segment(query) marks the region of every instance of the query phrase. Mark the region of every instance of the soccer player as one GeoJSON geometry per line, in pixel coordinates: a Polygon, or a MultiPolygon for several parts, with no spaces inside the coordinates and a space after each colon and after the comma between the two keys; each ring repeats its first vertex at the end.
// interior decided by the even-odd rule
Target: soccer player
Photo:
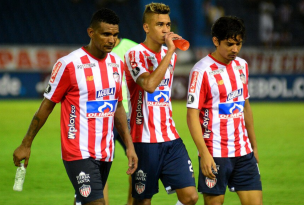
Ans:
{"type": "Polygon", "coordinates": [[[242,20],[236,17],[226,16],[218,19],[212,27],[212,40],[216,50],[205,57],[195,64],[190,73],[190,79],[188,89],[187,116],[188,127],[199,152],[200,172],[199,171],[198,191],[203,193],[204,199],[206,205],[212,204],[213,205],[223,204],[227,183],[230,190],[236,191],[243,205],[258,205],[262,204],[262,189],[258,164],[259,159],[256,139],[254,131],[252,110],[249,103],[248,82],[248,64],[244,59],[237,57],[245,38],[245,28],[242,20]]]}
{"type": "Polygon", "coordinates": [[[173,78],[173,74],[177,57],[175,51],[176,48],[173,42],[174,38],[180,39],[180,36],[170,31],[171,22],[169,15],[170,9],[167,5],[160,3],[151,3],[146,5],[143,17],[143,28],[146,34],[146,38],[144,42],[129,50],[125,55],[125,70],[128,93],[131,134],[136,152],[139,159],[138,168],[132,176],[132,188],[133,204],[137,205],[142,204],[146,205],[151,204],[151,200],[154,194],[158,193],[158,181],[160,178],[168,193],[176,191],[179,200],[184,204],[190,205],[196,203],[198,196],[195,187],[195,183],[192,165],[186,149],[176,129],[172,118],[171,95],[171,89],[173,78]],[[168,47],[163,46],[164,42],[168,47]]]}
{"type": "Polygon", "coordinates": [[[114,152],[113,131],[114,123],[127,148],[126,153],[129,160],[127,174],[131,174],[137,169],[137,158],[127,124],[126,114],[122,104],[122,89],[123,63],[119,57],[111,52],[116,42],[119,31],[119,17],[111,10],[107,9],[103,9],[96,12],[93,16],[87,32],[90,38],[89,44],[72,52],[70,54],[59,59],[54,66],[48,86],[45,91],[43,100],[38,110],[34,116],[27,132],[21,144],[14,152],[14,162],[16,166],[20,166],[20,161],[25,159],[25,168],[28,164],[30,154],[32,141],[49,116],[56,104],[61,102],[61,145],[63,162],[69,177],[74,187],[77,196],[77,200],[84,204],[104,205],[103,190],[109,173],[114,152]]]}

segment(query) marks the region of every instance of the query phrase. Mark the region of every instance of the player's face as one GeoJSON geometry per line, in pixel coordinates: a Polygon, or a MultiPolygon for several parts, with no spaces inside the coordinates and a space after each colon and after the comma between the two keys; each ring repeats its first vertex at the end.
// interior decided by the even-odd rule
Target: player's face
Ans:
{"type": "Polygon", "coordinates": [[[100,51],[99,52],[107,53],[111,52],[115,45],[116,41],[118,37],[119,31],[119,26],[102,22],[101,21],[100,26],[99,26],[91,31],[91,35],[90,36],[93,44],[96,49],[100,51]]]}
{"type": "Polygon", "coordinates": [[[158,44],[164,44],[165,42],[165,34],[171,31],[171,22],[170,18],[168,14],[151,14],[148,16],[147,23],[144,24],[144,29],[147,35],[147,37],[153,41],[158,44]]]}
{"type": "Polygon", "coordinates": [[[216,47],[216,51],[218,60],[223,63],[228,64],[237,57],[237,56],[241,49],[243,40],[242,39],[240,35],[238,35],[235,40],[231,38],[223,40],[220,43],[216,37],[213,37],[213,42],[216,47]]]}

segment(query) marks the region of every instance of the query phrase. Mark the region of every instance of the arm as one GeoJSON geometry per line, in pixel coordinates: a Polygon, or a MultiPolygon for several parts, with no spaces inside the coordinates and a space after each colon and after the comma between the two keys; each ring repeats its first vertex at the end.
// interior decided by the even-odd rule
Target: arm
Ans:
{"type": "Polygon", "coordinates": [[[165,41],[168,48],[168,50],[165,56],[162,60],[158,66],[151,74],[147,72],[142,74],[137,78],[136,83],[140,85],[144,90],[150,93],[153,93],[164,77],[164,76],[171,61],[172,56],[174,53],[176,48],[172,40],[174,38],[182,38],[178,35],[172,32],[165,34],[165,41]]]}
{"type": "Polygon", "coordinates": [[[244,112],[245,126],[247,130],[249,139],[252,147],[253,149],[254,155],[258,163],[259,163],[258,151],[257,146],[256,138],[254,130],[254,125],[252,109],[251,110],[250,104],[248,99],[245,100],[244,112]]]}
{"type": "Polygon", "coordinates": [[[200,164],[201,162],[201,170],[204,175],[205,176],[211,179],[215,179],[215,175],[212,172],[211,166],[212,166],[216,173],[217,171],[216,166],[214,160],[209,151],[205,143],[204,139],[202,135],[202,130],[200,122],[199,115],[200,111],[197,109],[191,108],[187,108],[187,122],[190,133],[195,143],[201,157],[200,164]]]}
{"type": "Polygon", "coordinates": [[[25,159],[24,166],[27,167],[30,155],[32,143],[36,135],[42,126],[43,126],[56,104],[56,103],[53,102],[45,98],[44,98],[37,112],[35,113],[28,130],[20,146],[15,150],[13,154],[13,158],[15,166],[20,166],[20,160],[21,162],[24,158],[25,159]]]}
{"type": "Polygon", "coordinates": [[[131,136],[130,135],[129,130],[127,124],[127,119],[125,111],[121,101],[119,102],[118,103],[117,108],[114,117],[114,123],[117,130],[124,143],[126,146],[126,152],[128,159],[128,165],[129,167],[127,171],[127,174],[133,174],[137,168],[138,163],[138,159],[136,154],[135,151],[131,136]]]}

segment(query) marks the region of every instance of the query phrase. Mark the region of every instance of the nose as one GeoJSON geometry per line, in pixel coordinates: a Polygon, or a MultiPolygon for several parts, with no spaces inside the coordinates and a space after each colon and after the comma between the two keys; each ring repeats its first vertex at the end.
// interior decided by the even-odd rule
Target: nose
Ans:
{"type": "Polygon", "coordinates": [[[115,41],[115,37],[114,36],[110,36],[109,38],[109,42],[114,43],[115,41]]]}
{"type": "Polygon", "coordinates": [[[237,45],[233,45],[232,50],[233,52],[237,53],[238,51],[238,46],[237,45]]]}

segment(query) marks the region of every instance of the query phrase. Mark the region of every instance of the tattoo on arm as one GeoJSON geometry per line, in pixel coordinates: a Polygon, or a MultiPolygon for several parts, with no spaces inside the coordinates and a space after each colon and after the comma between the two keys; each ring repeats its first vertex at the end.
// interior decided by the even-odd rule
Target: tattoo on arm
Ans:
{"type": "Polygon", "coordinates": [[[35,136],[38,132],[40,128],[39,123],[40,125],[40,118],[38,118],[35,114],[34,116],[31,123],[27,134],[33,138],[35,137],[35,136]]]}

